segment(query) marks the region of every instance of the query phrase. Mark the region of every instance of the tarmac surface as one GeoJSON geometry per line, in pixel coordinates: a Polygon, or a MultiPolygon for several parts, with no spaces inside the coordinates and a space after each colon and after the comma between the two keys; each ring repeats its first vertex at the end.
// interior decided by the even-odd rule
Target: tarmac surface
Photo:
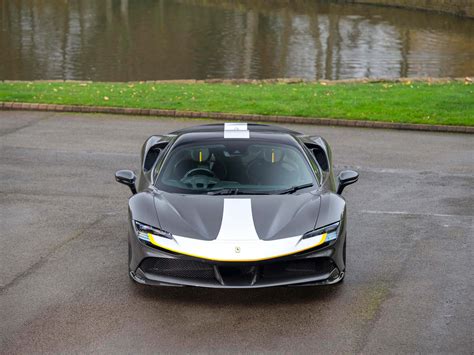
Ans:
{"type": "Polygon", "coordinates": [[[128,279],[126,229],[128,189],[114,181],[114,171],[123,168],[138,169],[140,147],[148,136],[207,122],[202,121],[41,112],[0,111],[0,353],[84,353],[229,352],[350,353],[473,353],[473,290],[474,140],[472,135],[450,134],[294,125],[292,129],[323,135],[332,146],[336,171],[349,167],[360,172],[360,182],[347,188],[344,195],[348,202],[348,268],[345,282],[339,286],[245,290],[222,290],[187,288],[138,288],[128,279]]]}

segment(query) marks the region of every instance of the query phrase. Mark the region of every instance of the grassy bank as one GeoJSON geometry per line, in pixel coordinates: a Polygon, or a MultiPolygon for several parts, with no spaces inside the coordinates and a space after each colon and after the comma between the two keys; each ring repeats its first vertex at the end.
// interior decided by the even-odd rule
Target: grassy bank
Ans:
{"type": "Polygon", "coordinates": [[[187,84],[177,83],[109,83],[19,82],[9,83],[0,82],[0,101],[76,105],[112,106],[116,107],[170,109],[195,111],[279,115],[384,121],[391,122],[474,126],[474,86],[460,82],[440,83],[370,83],[332,84],[310,83],[288,84],[243,84],[239,85],[194,83],[187,84]]]}

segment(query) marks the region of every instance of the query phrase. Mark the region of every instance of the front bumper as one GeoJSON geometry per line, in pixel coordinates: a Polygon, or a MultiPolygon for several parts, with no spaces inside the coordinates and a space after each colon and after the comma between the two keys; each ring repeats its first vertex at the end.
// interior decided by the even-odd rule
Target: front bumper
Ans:
{"type": "Polygon", "coordinates": [[[137,282],[141,284],[160,286],[192,286],[214,288],[257,288],[279,286],[297,286],[334,284],[343,279],[345,267],[342,256],[342,247],[346,236],[340,236],[337,240],[310,251],[286,257],[257,262],[218,262],[201,259],[157,249],[143,244],[133,234],[130,239],[132,252],[130,263],[130,276],[137,282]]]}
{"type": "MultiPolygon", "coordinates": [[[[130,276],[138,283],[157,286],[189,286],[215,288],[257,288],[281,286],[301,286],[334,284],[340,281],[345,275],[334,266],[330,269],[316,270],[310,264],[319,265],[311,262],[306,261],[302,266],[291,267],[295,264],[284,262],[276,262],[271,265],[234,265],[230,266],[210,265],[206,268],[200,266],[193,270],[188,269],[179,263],[169,263],[167,269],[152,267],[144,269],[140,267],[134,272],[130,272],[130,276]]],[[[157,265],[164,263],[162,258],[149,263],[145,259],[145,263],[157,265]]]]}

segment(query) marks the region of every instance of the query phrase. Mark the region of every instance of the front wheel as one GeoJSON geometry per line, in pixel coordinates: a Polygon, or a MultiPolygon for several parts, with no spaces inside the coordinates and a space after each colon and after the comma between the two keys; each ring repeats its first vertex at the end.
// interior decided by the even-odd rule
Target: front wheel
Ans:
{"type": "Polygon", "coordinates": [[[343,249],[343,256],[344,268],[344,272],[346,269],[346,246],[347,236],[344,242],[343,249]]]}
{"type": "Polygon", "coordinates": [[[346,272],[347,267],[346,266],[346,246],[347,236],[344,242],[343,249],[343,258],[344,268],[343,273],[344,273],[339,283],[342,283],[344,280],[346,272]]]}
{"type": "Polygon", "coordinates": [[[133,283],[138,283],[132,278],[131,274],[130,263],[131,263],[132,255],[131,246],[129,242],[128,245],[128,275],[131,281],[133,281],[133,283]]]}
{"type": "Polygon", "coordinates": [[[335,283],[336,285],[344,283],[343,282],[345,277],[346,271],[346,241],[345,239],[343,246],[343,259],[344,267],[343,274],[341,279],[335,283]]]}

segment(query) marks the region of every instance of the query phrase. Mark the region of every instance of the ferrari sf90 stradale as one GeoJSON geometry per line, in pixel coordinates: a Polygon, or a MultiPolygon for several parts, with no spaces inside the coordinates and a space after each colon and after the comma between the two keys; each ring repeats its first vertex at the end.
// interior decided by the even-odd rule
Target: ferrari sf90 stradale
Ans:
{"type": "Polygon", "coordinates": [[[252,288],[291,285],[320,285],[337,283],[343,280],[346,269],[346,202],[341,196],[344,187],[357,181],[359,175],[353,171],[342,171],[336,178],[333,173],[331,151],[327,142],[319,136],[308,136],[288,129],[265,125],[236,123],[206,125],[184,129],[161,136],[152,136],[144,143],[141,154],[141,167],[137,178],[131,170],[121,170],[116,173],[116,180],[130,187],[133,195],[129,200],[128,249],[129,276],[137,283],[151,285],[195,286],[221,288],[252,288]]]}

